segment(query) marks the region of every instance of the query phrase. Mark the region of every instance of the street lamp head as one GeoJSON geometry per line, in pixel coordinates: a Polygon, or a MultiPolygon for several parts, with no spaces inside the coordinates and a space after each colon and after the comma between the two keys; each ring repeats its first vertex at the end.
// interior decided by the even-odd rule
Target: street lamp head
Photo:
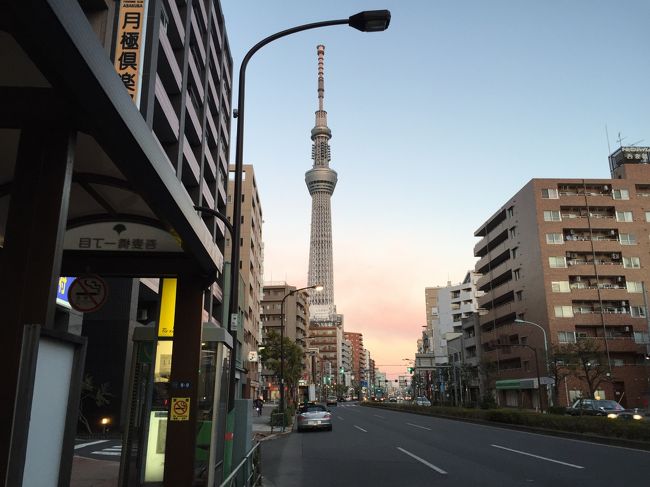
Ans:
{"type": "Polygon", "coordinates": [[[363,11],[350,17],[349,18],[349,25],[354,28],[363,32],[378,32],[386,30],[390,24],[391,15],[389,10],[374,10],[370,11],[363,11]]]}
{"type": "Polygon", "coordinates": [[[515,319],[514,321],[515,323],[519,323],[520,324],[525,323],[525,321],[520,319],[515,319]]]}
{"type": "Polygon", "coordinates": [[[318,292],[319,292],[323,291],[324,287],[324,286],[320,284],[318,285],[313,286],[313,289],[318,292]]]}

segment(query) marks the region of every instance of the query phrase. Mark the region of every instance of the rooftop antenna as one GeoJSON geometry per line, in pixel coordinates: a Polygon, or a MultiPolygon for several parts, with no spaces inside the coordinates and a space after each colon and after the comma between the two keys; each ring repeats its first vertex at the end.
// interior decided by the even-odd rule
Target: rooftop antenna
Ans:
{"type": "Polygon", "coordinates": [[[619,148],[623,147],[622,146],[622,141],[626,139],[626,137],[621,137],[621,133],[619,131],[618,133],[618,137],[617,141],[619,144],[619,148]]]}

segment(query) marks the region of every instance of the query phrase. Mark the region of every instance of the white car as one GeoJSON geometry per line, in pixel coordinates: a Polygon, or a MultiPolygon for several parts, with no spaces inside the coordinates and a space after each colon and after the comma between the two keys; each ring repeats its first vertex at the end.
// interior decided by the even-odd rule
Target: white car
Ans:
{"type": "Polygon", "coordinates": [[[431,402],[425,397],[417,397],[413,403],[419,406],[431,406],[431,402]]]}

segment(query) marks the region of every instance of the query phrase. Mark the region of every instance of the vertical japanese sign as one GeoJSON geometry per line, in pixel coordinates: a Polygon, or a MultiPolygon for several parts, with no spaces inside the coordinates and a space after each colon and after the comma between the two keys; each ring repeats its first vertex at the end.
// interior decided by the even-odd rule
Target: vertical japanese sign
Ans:
{"type": "Polygon", "coordinates": [[[140,99],[142,66],[144,55],[147,10],[148,0],[123,0],[120,5],[117,29],[115,56],[115,69],[135,104],[139,107],[140,99]]]}

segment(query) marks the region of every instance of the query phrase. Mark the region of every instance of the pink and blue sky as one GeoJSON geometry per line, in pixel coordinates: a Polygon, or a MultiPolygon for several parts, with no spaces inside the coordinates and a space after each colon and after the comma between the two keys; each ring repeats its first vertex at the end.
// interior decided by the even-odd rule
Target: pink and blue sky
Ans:
{"type": "Polygon", "coordinates": [[[247,50],[267,35],[304,23],[343,18],[363,10],[388,9],[393,13],[390,28],[384,33],[362,33],[343,25],[295,34],[264,47],[252,58],[247,72],[244,162],[254,165],[264,214],[265,278],[303,287],[307,281],[311,201],[304,182],[304,173],[312,167],[310,133],[317,107],[317,44],[325,44],[325,104],[333,137],[331,166],[340,177],[332,200],[335,300],[339,312],[345,314],[345,330],[364,333],[364,342],[380,368],[392,378],[405,373],[404,358],[413,357],[425,316],[424,287],[459,282],[473,265],[474,230],[532,177],[609,177],[607,128],[612,149],[620,132],[624,144],[650,145],[650,46],[647,41],[648,0],[393,0],[221,0],[237,78],[240,62],[247,50]]]}

